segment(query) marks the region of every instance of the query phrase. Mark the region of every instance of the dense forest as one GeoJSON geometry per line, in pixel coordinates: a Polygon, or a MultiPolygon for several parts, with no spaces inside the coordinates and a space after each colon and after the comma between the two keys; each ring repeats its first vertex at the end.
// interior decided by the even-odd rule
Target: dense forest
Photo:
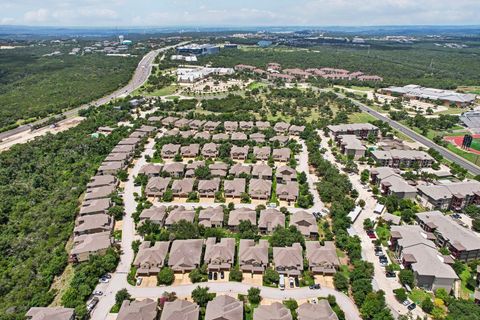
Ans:
{"type": "Polygon", "coordinates": [[[341,68],[353,71],[361,71],[367,74],[374,74],[382,76],[385,84],[405,85],[411,83],[440,88],[454,88],[461,85],[477,85],[480,81],[480,48],[450,49],[418,44],[406,45],[399,45],[373,49],[325,46],[313,48],[306,50],[302,49],[280,48],[237,50],[223,50],[217,55],[206,56],[200,59],[198,64],[211,63],[216,66],[232,67],[237,64],[248,64],[264,68],[268,62],[278,62],[285,68],[315,68],[328,67],[341,68]]]}
{"type": "Polygon", "coordinates": [[[66,55],[51,57],[42,57],[46,49],[37,49],[28,47],[12,50],[0,50],[0,130],[14,124],[21,119],[25,120],[37,117],[44,117],[91,101],[113,91],[129,81],[141,57],[112,57],[95,54],[84,56],[76,56],[66,55]]]}
{"type": "Polygon", "coordinates": [[[48,290],[55,275],[61,274],[67,262],[67,255],[65,245],[72,232],[75,215],[78,209],[78,198],[84,191],[88,181],[104,158],[122,137],[127,135],[126,129],[117,129],[110,136],[94,138],[90,135],[100,126],[115,124],[126,117],[126,111],[115,111],[112,106],[83,112],[88,118],[76,127],[56,135],[47,135],[27,144],[16,145],[8,151],[0,153],[0,320],[23,319],[23,314],[32,306],[49,305],[55,293],[48,290]]]}

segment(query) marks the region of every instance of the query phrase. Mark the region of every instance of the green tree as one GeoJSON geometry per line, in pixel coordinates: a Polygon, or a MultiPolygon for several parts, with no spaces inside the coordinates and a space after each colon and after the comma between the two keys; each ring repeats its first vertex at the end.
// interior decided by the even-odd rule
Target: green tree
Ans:
{"type": "Polygon", "coordinates": [[[349,283],[348,279],[344,274],[340,272],[336,272],[333,278],[334,284],[335,289],[342,291],[346,291],[348,289],[349,285],[349,283]]]}
{"type": "Polygon", "coordinates": [[[398,288],[393,290],[394,293],[396,298],[399,302],[403,302],[403,301],[407,300],[408,297],[405,289],[403,288],[398,288]]]}
{"type": "Polygon", "coordinates": [[[157,275],[157,281],[159,285],[170,285],[174,282],[175,278],[174,272],[171,268],[167,267],[163,267],[157,275]]]}
{"type": "Polygon", "coordinates": [[[165,202],[171,202],[173,199],[173,193],[171,189],[169,189],[165,191],[162,197],[162,201],[165,202]]]}
{"type": "Polygon", "coordinates": [[[118,291],[115,296],[115,303],[117,306],[121,306],[123,302],[123,301],[132,299],[131,298],[131,296],[128,291],[128,290],[124,288],[118,291]]]}
{"type": "Polygon", "coordinates": [[[408,269],[402,269],[399,273],[399,278],[400,282],[404,285],[408,285],[411,288],[415,287],[414,286],[414,282],[415,280],[413,271],[412,271],[408,269]]]}
{"type": "Polygon", "coordinates": [[[434,307],[434,305],[432,301],[429,297],[427,297],[422,301],[421,306],[422,310],[425,312],[430,314],[432,311],[434,307]]]}
{"type": "Polygon", "coordinates": [[[248,295],[248,300],[251,304],[255,304],[256,305],[260,303],[261,299],[260,293],[261,291],[260,289],[255,287],[251,287],[248,291],[247,297],[248,295]]]}
{"type": "Polygon", "coordinates": [[[240,268],[236,267],[232,269],[231,270],[229,274],[229,281],[242,282],[243,278],[243,273],[238,269],[240,268]]]}
{"type": "Polygon", "coordinates": [[[265,271],[263,278],[267,285],[275,284],[278,284],[279,282],[279,276],[278,272],[270,268],[267,268],[265,271]]]}
{"type": "Polygon", "coordinates": [[[206,307],[207,303],[215,298],[215,293],[210,293],[208,287],[201,287],[199,286],[193,290],[191,295],[194,302],[198,304],[201,307],[206,307]]]}
{"type": "Polygon", "coordinates": [[[123,182],[127,181],[128,179],[128,172],[125,170],[119,170],[116,175],[119,180],[123,182]]]}

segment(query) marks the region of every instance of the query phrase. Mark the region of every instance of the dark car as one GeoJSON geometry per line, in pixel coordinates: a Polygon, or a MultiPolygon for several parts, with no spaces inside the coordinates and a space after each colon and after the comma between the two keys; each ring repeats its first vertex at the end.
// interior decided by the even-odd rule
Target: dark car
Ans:
{"type": "Polygon", "coordinates": [[[211,271],[208,273],[208,279],[211,280],[212,280],[213,275],[211,271]]]}
{"type": "Polygon", "coordinates": [[[101,279],[102,278],[111,279],[111,275],[107,273],[107,274],[102,275],[101,279]]]}
{"type": "Polygon", "coordinates": [[[217,272],[214,272],[213,275],[213,280],[217,280],[218,279],[218,275],[217,272]]]}
{"type": "Polygon", "coordinates": [[[316,289],[320,289],[320,284],[315,284],[314,287],[316,289]]]}
{"type": "Polygon", "coordinates": [[[388,271],[387,273],[386,271],[386,277],[389,278],[394,278],[396,277],[396,273],[392,271],[388,271]]]}
{"type": "Polygon", "coordinates": [[[310,285],[309,288],[311,289],[315,289],[315,285],[310,285]]]}
{"type": "Polygon", "coordinates": [[[298,278],[294,278],[296,288],[297,287],[301,286],[299,284],[299,279],[298,278]]]}
{"type": "Polygon", "coordinates": [[[408,307],[407,306],[408,310],[414,310],[416,308],[416,304],[415,303],[411,303],[408,307]]]}
{"type": "Polygon", "coordinates": [[[220,279],[224,279],[225,275],[223,269],[220,273],[220,279]]]}

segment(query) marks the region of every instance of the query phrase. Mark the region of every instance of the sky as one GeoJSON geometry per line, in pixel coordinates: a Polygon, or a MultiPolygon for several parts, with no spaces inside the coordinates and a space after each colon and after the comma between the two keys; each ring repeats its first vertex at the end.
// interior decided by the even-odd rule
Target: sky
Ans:
{"type": "Polygon", "coordinates": [[[390,25],[478,25],[480,21],[480,0],[0,0],[0,25],[63,26],[107,26],[111,27],[142,26],[256,26],[367,26],[390,25]]]}

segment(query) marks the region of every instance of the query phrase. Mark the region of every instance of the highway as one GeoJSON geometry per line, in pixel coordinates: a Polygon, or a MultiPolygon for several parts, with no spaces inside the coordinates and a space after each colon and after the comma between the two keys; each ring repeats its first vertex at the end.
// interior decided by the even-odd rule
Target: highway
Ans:
{"type": "MultiPolygon", "coordinates": [[[[80,110],[85,109],[91,106],[100,106],[120,97],[125,96],[133,92],[144,84],[148,79],[151,73],[154,61],[157,55],[170,49],[188,42],[183,42],[178,44],[151,51],[146,54],[139,63],[131,79],[128,84],[108,95],[89,103],[61,113],[68,118],[71,117],[76,116],[80,110]]],[[[1,141],[9,137],[22,132],[29,131],[32,124],[41,124],[51,117],[51,116],[39,120],[29,124],[19,126],[17,128],[0,133],[0,141],[1,141]]]]}
{"type": "Polygon", "coordinates": [[[391,127],[406,135],[410,138],[425,145],[426,147],[435,149],[446,159],[459,165],[475,175],[480,175],[480,167],[455,154],[443,147],[438,145],[432,141],[421,135],[417,133],[413,130],[383,115],[375,110],[360,102],[349,98],[342,94],[335,93],[340,97],[349,99],[364,112],[366,112],[378,119],[389,123],[391,127]]]}

